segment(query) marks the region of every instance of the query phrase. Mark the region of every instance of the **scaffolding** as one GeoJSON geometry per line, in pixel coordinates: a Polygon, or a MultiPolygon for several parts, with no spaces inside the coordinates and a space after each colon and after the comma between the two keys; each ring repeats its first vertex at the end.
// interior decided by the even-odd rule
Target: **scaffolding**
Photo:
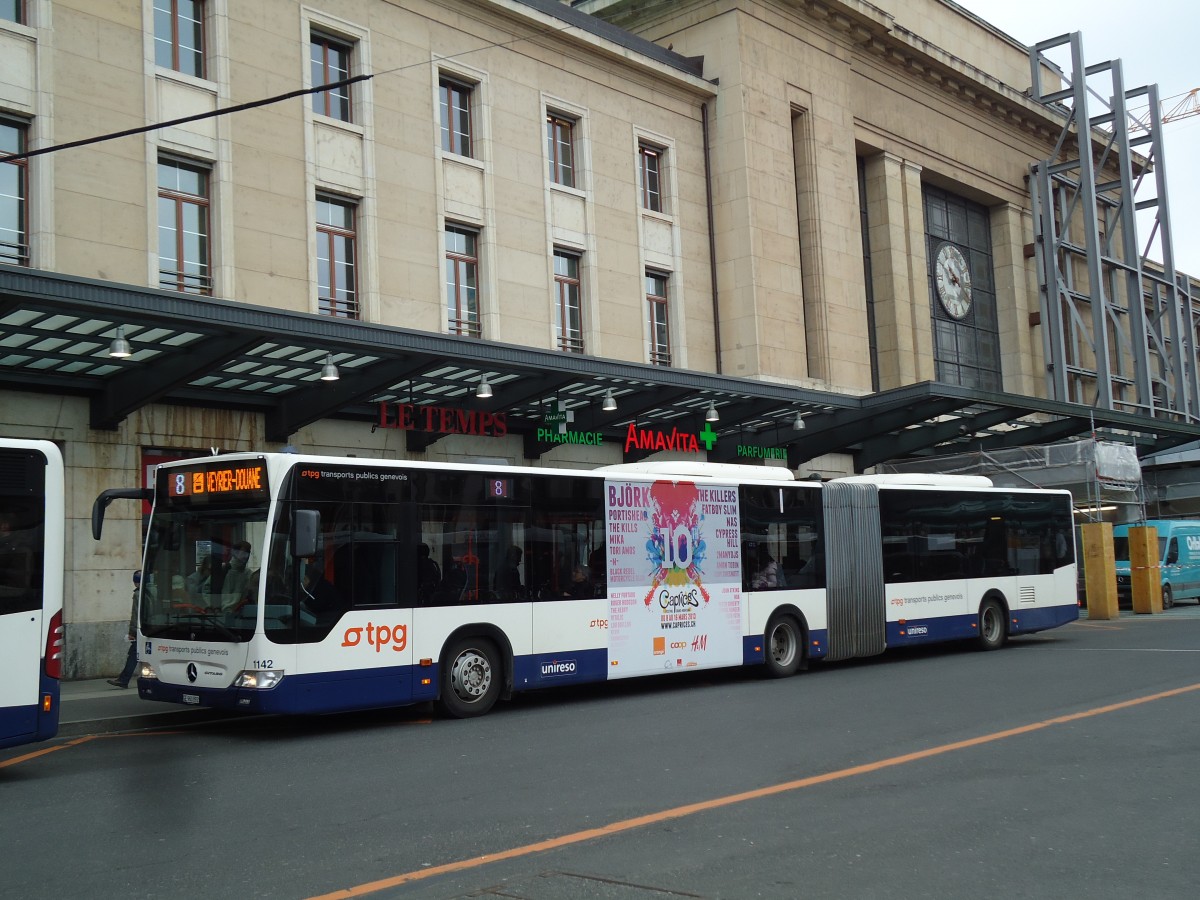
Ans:
{"type": "Polygon", "coordinates": [[[1162,134],[1162,116],[1157,85],[1125,89],[1120,60],[1085,66],[1079,31],[1036,44],[1030,50],[1033,99],[1065,115],[1065,122],[1051,158],[1032,164],[1030,182],[1048,395],[1054,399],[1192,423],[1200,418],[1200,383],[1197,379],[1196,352],[1200,315],[1189,278],[1176,271],[1172,246],[1162,134]],[[1070,73],[1065,73],[1045,55],[1061,47],[1070,47],[1070,73]],[[1150,222],[1146,243],[1139,248],[1138,219],[1150,222]],[[1132,116],[1129,109],[1143,101],[1148,108],[1144,116],[1132,116]],[[1157,241],[1162,260],[1158,263],[1148,256],[1157,241]]]}
{"type": "Polygon", "coordinates": [[[1137,521],[1145,519],[1145,500],[1140,463],[1134,447],[1120,442],[1085,439],[1054,444],[1034,445],[990,451],[979,451],[922,459],[895,461],[876,467],[880,473],[905,473],[928,472],[933,464],[939,474],[986,475],[996,486],[1013,487],[1061,488],[1072,491],[1078,524],[1091,521],[1137,521]]]}

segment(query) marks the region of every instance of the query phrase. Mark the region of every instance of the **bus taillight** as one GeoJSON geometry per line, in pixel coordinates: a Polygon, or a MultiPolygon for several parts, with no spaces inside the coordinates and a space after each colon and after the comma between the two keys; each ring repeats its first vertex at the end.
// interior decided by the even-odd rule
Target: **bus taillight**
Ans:
{"type": "Polygon", "coordinates": [[[62,676],[62,656],[64,640],[63,615],[60,609],[51,618],[44,655],[46,676],[60,680],[62,676]]]}

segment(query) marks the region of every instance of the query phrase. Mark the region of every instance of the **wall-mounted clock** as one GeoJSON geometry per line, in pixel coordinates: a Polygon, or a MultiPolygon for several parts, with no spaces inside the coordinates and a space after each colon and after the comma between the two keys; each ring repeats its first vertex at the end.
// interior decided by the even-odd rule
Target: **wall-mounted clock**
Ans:
{"type": "Polygon", "coordinates": [[[949,315],[956,319],[964,319],[970,311],[972,300],[972,292],[970,276],[966,259],[958,247],[944,242],[938,249],[935,264],[935,275],[938,297],[943,307],[949,315]]]}

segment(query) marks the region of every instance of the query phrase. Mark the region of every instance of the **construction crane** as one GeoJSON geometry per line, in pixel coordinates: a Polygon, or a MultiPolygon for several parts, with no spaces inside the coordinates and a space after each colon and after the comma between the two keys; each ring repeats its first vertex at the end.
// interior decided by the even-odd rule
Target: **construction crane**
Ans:
{"type": "MultiPolygon", "coordinates": [[[[1196,115],[1200,114],[1200,86],[1184,93],[1163,99],[1160,103],[1160,109],[1163,110],[1161,121],[1163,124],[1196,115]],[[1170,106],[1173,101],[1179,101],[1170,106]]],[[[1131,130],[1149,131],[1148,112],[1148,107],[1140,107],[1128,112],[1131,130]]]]}

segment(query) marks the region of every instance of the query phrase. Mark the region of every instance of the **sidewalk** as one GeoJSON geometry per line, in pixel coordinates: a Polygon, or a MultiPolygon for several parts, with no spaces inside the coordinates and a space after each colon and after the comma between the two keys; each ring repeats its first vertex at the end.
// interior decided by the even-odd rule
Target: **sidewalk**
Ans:
{"type": "Polygon", "coordinates": [[[178,725],[192,724],[229,717],[231,713],[219,710],[186,707],[177,704],[139,699],[135,680],[127,689],[116,688],[103,679],[90,680],[66,681],[61,682],[61,697],[59,737],[72,737],[90,734],[119,732],[154,727],[172,727],[178,725]]]}

